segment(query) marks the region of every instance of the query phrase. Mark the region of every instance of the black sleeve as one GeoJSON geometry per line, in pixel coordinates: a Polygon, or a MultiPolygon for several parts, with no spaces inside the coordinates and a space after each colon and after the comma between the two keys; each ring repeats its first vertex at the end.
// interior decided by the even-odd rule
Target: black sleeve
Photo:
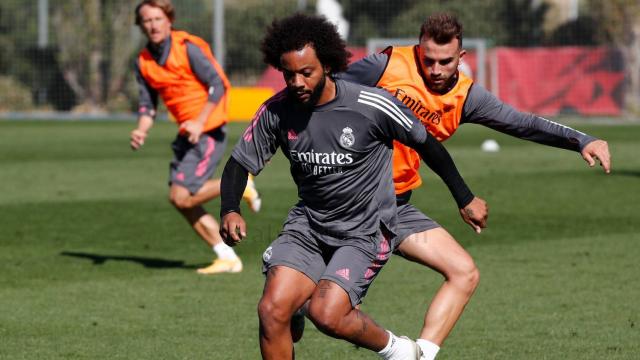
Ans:
{"type": "Polygon", "coordinates": [[[473,200],[474,195],[468,187],[459,173],[452,159],[447,151],[442,144],[435,139],[432,135],[428,134],[426,141],[424,143],[416,145],[414,148],[419,154],[423,160],[446,184],[454,198],[459,208],[463,208],[473,200]]]}
{"type": "Polygon", "coordinates": [[[247,183],[248,171],[232,157],[230,157],[225,166],[221,179],[221,206],[220,215],[221,219],[225,215],[231,212],[236,212],[240,214],[240,202],[247,183]]]}

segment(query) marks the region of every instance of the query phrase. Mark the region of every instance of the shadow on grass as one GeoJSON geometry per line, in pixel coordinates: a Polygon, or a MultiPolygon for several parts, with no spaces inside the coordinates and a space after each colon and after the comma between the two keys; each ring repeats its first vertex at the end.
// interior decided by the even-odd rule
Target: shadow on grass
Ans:
{"type": "Polygon", "coordinates": [[[65,256],[87,259],[92,261],[94,265],[103,265],[107,260],[120,261],[126,261],[140,264],[147,268],[165,269],[170,268],[195,269],[201,267],[202,264],[187,265],[181,260],[173,260],[132,256],[103,255],[80,252],[74,252],[64,251],[59,254],[65,256]]]}
{"type": "Polygon", "coordinates": [[[634,170],[624,169],[622,170],[613,170],[612,173],[614,173],[616,175],[632,177],[640,177],[640,170],[634,170]]]}

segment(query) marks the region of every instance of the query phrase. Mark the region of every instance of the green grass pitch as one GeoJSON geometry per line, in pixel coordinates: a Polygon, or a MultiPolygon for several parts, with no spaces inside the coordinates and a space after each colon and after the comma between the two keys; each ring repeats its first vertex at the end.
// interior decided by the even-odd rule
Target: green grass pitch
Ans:
{"type": "MultiPolygon", "coordinates": [[[[170,144],[176,131],[173,124],[157,123],[143,150],[134,154],[127,145],[132,122],[0,122],[0,359],[259,359],[256,306],[262,290],[261,253],[277,234],[296,193],[284,157],[279,154],[255,181],[264,198],[261,214],[246,214],[250,237],[236,249],[245,263],[244,273],[207,277],[195,275],[194,269],[211,261],[211,253],[167,201],[167,179],[170,144]]],[[[639,359],[640,351],[640,125],[603,126],[579,124],[577,128],[608,140],[613,154],[613,173],[607,176],[599,169],[589,169],[578,154],[509,138],[473,125],[463,126],[454,138],[445,143],[474,192],[488,201],[491,209],[489,228],[477,236],[460,219],[453,201],[438,178],[424,170],[426,184],[414,194],[413,203],[446,227],[473,256],[481,271],[481,285],[438,357],[442,359],[639,359]],[[503,148],[499,153],[481,153],[479,144],[486,138],[495,138],[503,148]]],[[[362,308],[394,333],[417,337],[429,299],[442,281],[439,274],[394,256],[373,286],[362,308]]],[[[322,335],[307,321],[307,332],[296,350],[298,359],[376,359],[374,353],[322,335]]],[[[246,124],[229,125],[229,151],[246,124]]],[[[218,200],[206,206],[217,215],[218,200]]]]}

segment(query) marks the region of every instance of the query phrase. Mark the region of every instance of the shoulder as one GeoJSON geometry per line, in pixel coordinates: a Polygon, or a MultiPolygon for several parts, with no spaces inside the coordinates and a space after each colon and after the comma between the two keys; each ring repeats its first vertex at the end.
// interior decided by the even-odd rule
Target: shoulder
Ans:
{"type": "Polygon", "coordinates": [[[384,89],[376,87],[369,86],[340,79],[336,79],[336,83],[344,89],[347,97],[356,99],[360,96],[362,92],[372,92],[378,94],[382,94],[387,93],[384,89]]]}
{"type": "Polygon", "coordinates": [[[361,68],[364,70],[376,70],[379,68],[385,68],[388,62],[390,54],[384,52],[380,52],[382,53],[377,53],[371,54],[355,62],[348,67],[350,68],[354,67],[357,68],[361,68]]]}
{"type": "Polygon", "coordinates": [[[193,35],[185,31],[173,30],[171,33],[172,46],[177,46],[189,48],[192,47],[201,49],[205,46],[208,46],[208,43],[200,37],[193,35]]]}
{"type": "Polygon", "coordinates": [[[502,102],[493,95],[493,94],[483,87],[475,83],[470,86],[465,104],[465,106],[476,108],[489,105],[494,107],[496,103],[500,103],[502,102]]]}
{"type": "Polygon", "coordinates": [[[282,117],[282,116],[288,107],[287,104],[288,102],[285,88],[262,103],[254,115],[254,119],[261,118],[261,117],[278,118],[282,117]]]}
{"type": "Polygon", "coordinates": [[[417,45],[408,46],[394,47],[390,46],[381,52],[385,54],[390,58],[400,58],[398,57],[407,58],[413,61],[415,58],[417,45]]]}
{"type": "Polygon", "coordinates": [[[377,87],[372,87],[364,85],[354,83],[350,82],[344,82],[348,92],[353,99],[357,102],[362,103],[367,100],[376,100],[388,102],[394,102],[395,98],[387,91],[381,88],[377,87]]]}
{"type": "Polygon", "coordinates": [[[387,91],[381,88],[365,86],[363,85],[346,82],[354,110],[358,111],[368,118],[374,120],[382,116],[387,116],[400,112],[399,107],[403,106],[400,102],[387,91]]]}
{"type": "Polygon", "coordinates": [[[141,59],[145,60],[147,59],[151,59],[152,57],[151,53],[149,51],[145,45],[142,49],[141,48],[136,59],[138,61],[141,59]]]}
{"type": "Polygon", "coordinates": [[[197,40],[204,41],[202,39],[185,31],[179,30],[172,30],[171,33],[172,40],[177,40],[182,42],[187,41],[199,41],[197,40]]]}

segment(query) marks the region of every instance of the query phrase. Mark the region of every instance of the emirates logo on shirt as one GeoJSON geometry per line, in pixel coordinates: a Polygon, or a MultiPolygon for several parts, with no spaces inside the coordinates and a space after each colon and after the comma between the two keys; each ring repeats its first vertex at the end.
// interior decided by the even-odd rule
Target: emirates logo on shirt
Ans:
{"type": "Polygon", "coordinates": [[[338,174],[343,172],[343,166],[352,164],[354,161],[352,154],[348,153],[337,153],[334,151],[330,153],[316,152],[312,149],[311,151],[299,151],[295,149],[291,149],[289,152],[289,159],[298,166],[304,173],[316,175],[338,174]]]}

